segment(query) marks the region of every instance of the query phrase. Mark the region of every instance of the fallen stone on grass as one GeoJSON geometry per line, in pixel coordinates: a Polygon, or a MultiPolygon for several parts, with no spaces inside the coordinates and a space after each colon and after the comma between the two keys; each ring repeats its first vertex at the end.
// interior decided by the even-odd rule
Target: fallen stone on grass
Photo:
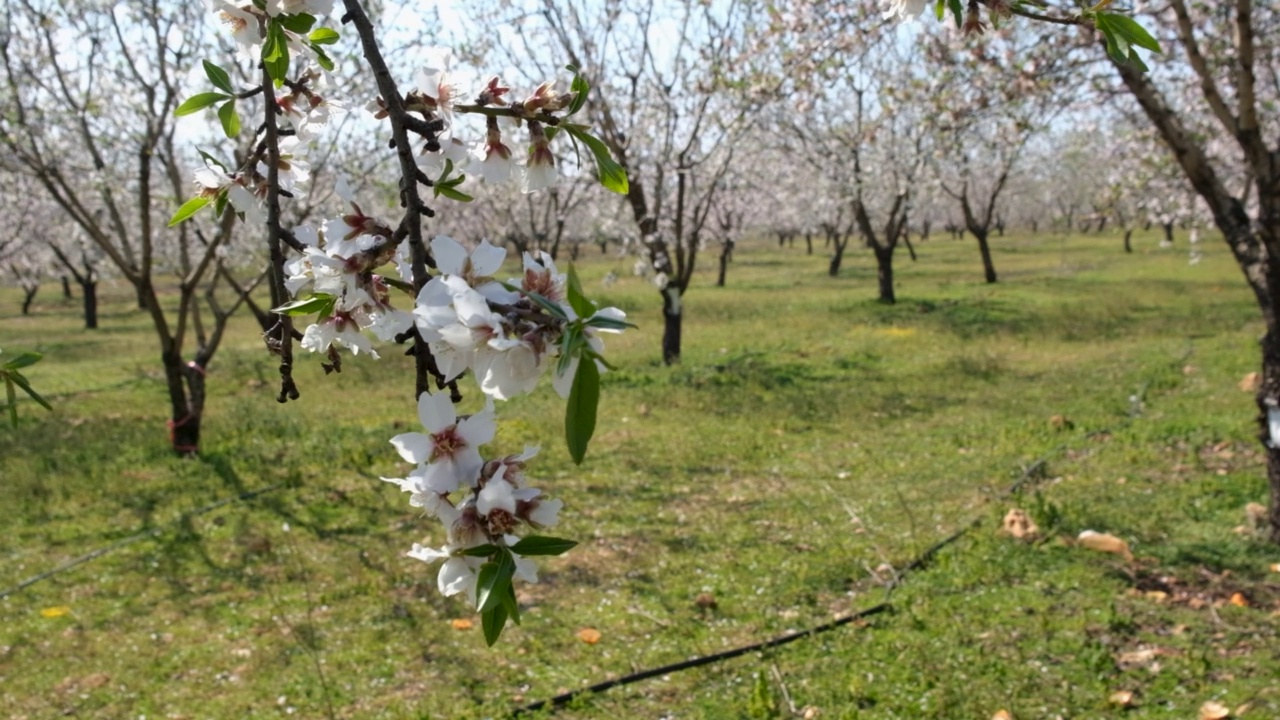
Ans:
{"type": "Polygon", "coordinates": [[[1026,512],[1018,508],[1011,508],[1002,520],[1001,534],[1007,535],[1018,540],[1031,541],[1039,538],[1039,528],[1026,512]]]}
{"type": "Polygon", "coordinates": [[[1083,547],[1097,551],[1121,555],[1128,561],[1133,561],[1133,555],[1127,542],[1122,539],[1110,534],[1097,532],[1092,530],[1085,530],[1080,533],[1076,541],[1083,547]]]}

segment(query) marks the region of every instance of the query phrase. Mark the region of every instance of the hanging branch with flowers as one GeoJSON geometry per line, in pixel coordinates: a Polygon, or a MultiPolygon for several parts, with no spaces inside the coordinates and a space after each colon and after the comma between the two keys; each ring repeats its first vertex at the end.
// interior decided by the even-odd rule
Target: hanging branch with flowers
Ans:
{"type": "Polygon", "coordinates": [[[481,453],[496,433],[495,402],[533,391],[546,374],[566,402],[565,437],[572,459],[581,463],[595,427],[601,374],[608,368],[600,335],[632,327],[617,308],[599,308],[585,296],[573,268],[561,274],[547,253],[523,254],[523,276],[506,281],[497,277],[507,252],[483,240],[472,250],[446,235],[425,239],[423,222],[437,213],[421,191],[431,189],[431,202],[468,202],[465,171],[473,170],[487,184],[517,182],[526,194],[554,186],[560,174],[550,145],[562,136],[590,151],[600,183],[617,193],[627,192],[626,175],[587,126],[569,121],[587,103],[588,82],[575,70],[566,90],[546,81],[520,101],[497,77],[487,81],[471,102],[459,102],[447,53],[435,53],[410,92],[402,93],[383,58],[374,28],[359,0],[344,0],[341,22],[354,28],[379,92],[365,107],[375,119],[387,121],[398,162],[401,217],[394,222],[367,214],[349,183],[339,177],[335,190],[347,207],[318,225],[283,226],[280,203],[302,196],[309,182],[308,148],[342,107],[329,96],[360,89],[328,87],[334,65],[325,48],[340,41],[340,32],[323,24],[333,9],[333,0],[257,0],[245,6],[210,0],[206,5],[231,32],[242,56],[261,65],[260,84],[238,89],[225,69],[207,59],[202,65],[213,90],[193,95],[176,110],[180,116],[213,109],[227,138],[242,134],[241,105],[261,95],[264,109],[251,154],[231,165],[201,150],[206,165],[194,174],[198,190],[170,219],[174,226],[210,206],[215,214],[236,213],[243,222],[263,227],[270,255],[272,300],[280,320],[264,337],[270,351],[280,357],[280,403],[301,396],[292,376],[294,344],[321,357],[327,371],[341,371],[341,349],[377,360],[376,342],[412,343],[418,416],[424,431],[395,435],[390,444],[413,469],[401,478],[384,478],[410,494],[410,504],[443,523],[445,542],[437,548],[415,544],[407,555],[430,563],[442,561],[437,584],[444,595],[464,594],[481,614],[486,642],[494,644],[508,621],[520,622],[513,581],[537,582],[533,557],[563,554],[577,543],[539,533],[555,526],[563,504],[532,485],[525,471],[538,449],[494,459],[481,453]],[[459,417],[460,381],[469,372],[486,398],[483,411],[459,417]],[[482,140],[471,145],[464,141],[466,116],[483,121],[482,140]],[[300,332],[292,323],[301,317],[312,319],[300,332]],[[528,144],[512,139],[523,130],[528,144]]]}

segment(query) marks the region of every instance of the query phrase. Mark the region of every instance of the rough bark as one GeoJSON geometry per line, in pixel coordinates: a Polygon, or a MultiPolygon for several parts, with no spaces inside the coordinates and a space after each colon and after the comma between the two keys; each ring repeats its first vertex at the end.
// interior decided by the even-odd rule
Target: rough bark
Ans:
{"type": "Polygon", "coordinates": [[[97,280],[77,280],[82,292],[83,300],[83,314],[86,329],[96,329],[98,326],[98,301],[96,292],[97,288],[97,280]]]}
{"type": "Polygon", "coordinates": [[[1133,233],[1133,229],[1125,229],[1124,234],[1124,251],[1127,253],[1132,253],[1131,237],[1133,233]]]}
{"type": "Polygon", "coordinates": [[[892,246],[885,250],[877,246],[873,248],[877,264],[877,272],[879,291],[879,302],[887,304],[894,304],[896,300],[894,289],[893,270],[892,263],[894,250],[892,246]]]}
{"type": "Polygon", "coordinates": [[[669,287],[662,292],[663,302],[664,330],[662,344],[664,363],[668,365],[676,364],[680,361],[683,312],[682,300],[677,289],[669,287]]]}
{"type": "Polygon", "coordinates": [[[985,282],[990,283],[997,283],[997,277],[992,258],[986,231],[971,230],[977,239],[983,265],[985,282]]]}
{"type": "Polygon", "coordinates": [[[22,304],[22,315],[29,315],[31,306],[40,286],[36,285],[35,286],[23,288],[24,298],[22,304]]]}

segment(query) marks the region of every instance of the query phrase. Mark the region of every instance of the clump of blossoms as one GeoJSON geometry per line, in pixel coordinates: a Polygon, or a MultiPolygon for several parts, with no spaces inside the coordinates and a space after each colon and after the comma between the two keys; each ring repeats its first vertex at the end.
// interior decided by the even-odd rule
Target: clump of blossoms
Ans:
{"type": "Polygon", "coordinates": [[[481,452],[496,433],[495,402],[533,391],[546,374],[566,403],[565,439],[574,462],[581,462],[595,427],[601,373],[606,369],[600,335],[630,327],[621,310],[597,307],[585,297],[572,267],[562,274],[546,253],[524,254],[521,278],[497,279],[507,252],[484,241],[471,250],[449,237],[422,238],[422,218],[434,216],[419,194],[419,186],[431,187],[435,198],[470,201],[460,187],[472,167],[486,185],[515,181],[527,193],[555,185],[560,172],[550,144],[561,136],[591,150],[601,183],[625,195],[627,175],[587,127],[568,120],[585,105],[589,86],[574,70],[570,82],[546,82],[520,100],[497,77],[487,81],[469,104],[453,80],[449,52],[431,50],[412,90],[402,96],[395,87],[360,2],[345,0],[343,21],[355,27],[382,94],[365,105],[375,118],[390,120],[394,139],[414,135],[421,141],[393,142],[401,162],[400,199],[406,215],[394,223],[366,213],[345,178],[336,183],[345,211],[316,225],[282,226],[280,201],[302,196],[311,180],[306,148],[346,105],[330,101],[332,62],[323,48],[339,41],[339,35],[320,21],[333,10],[333,0],[256,0],[252,3],[206,0],[206,6],[233,36],[242,56],[260,63],[261,85],[238,89],[224,69],[205,60],[205,75],[216,91],[195,94],[176,110],[180,116],[214,108],[228,138],[242,133],[238,104],[260,95],[266,103],[265,121],[255,126],[252,150],[232,169],[202,151],[206,166],[196,173],[197,193],[170,219],[173,226],[211,205],[218,216],[231,211],[250,226],[266,227],[271,258],[273,303],[281,321],[265,334],[269,348],[281,357],[281,402],[299,397],[291,375],[293,342],[326,358],[325,370],[341,370],[340,349],[377,360],[376,342],[413,343],[421,431],[392,437],[393,448],[413,467],[404,478],[383,478],[410,493],[410,504],[443,524],[442,545],[414,544],[408,556],[428,562],[442,561],[437,583],[445,595],[465,594],[481,614],[486,640],[493,645],[508,620],[520,621],[513,582],[538,580],[532,557],[563,554],[576,543],[540,534],[556,525],[563,503],[531,485],[525,471],[537,448],[504,457],[481,452]],[[469,373],[486,399],[482,411],[459,417],[459,380],[469,373]],[[461,118],[483,116],[482,140],[469,142],[461,118]],[[396,289],[413,301],[411,308],[392,305],[396,289]],[[301,333],[293,329],[293,317],[314,317],[301,333]]]}

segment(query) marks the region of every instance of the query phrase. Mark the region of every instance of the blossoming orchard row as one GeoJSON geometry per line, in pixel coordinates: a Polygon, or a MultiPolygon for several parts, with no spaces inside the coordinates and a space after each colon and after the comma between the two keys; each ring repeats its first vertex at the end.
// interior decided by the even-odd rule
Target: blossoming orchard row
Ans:
{"type": "MultiPolygon", "coordinates": [[[[261,94],[270,108],[251,157],[233,169],[203,151],[206,166],[196,172],[197,194],[180,208],[169,224],[178,224],[211,204],[216,214],[235,212],[249,225],[264,226],[298,254],[273,268],[290,300],[275,308],[284,323],[269,344],[284,356],[293,337],[289,318],[315,316],[298,338],[303,349],[325,356],[327,368],[341,370],[340,347],[378,359],[373,340],[415,344],[415,354],[427,353],[436,391],[419,393],[417,413],[425,431],[397,435],[390,442],[412,469],[404,478],[383,478],[410,493],[410,504],[443,523],[445,540],[439,548],[414,545],[409,555],[427,562],[443,561],[438,584],[444,595],[465,594],[481,613],[486,639],[494,643],[508,619],[520,622],[512,580],[537,581],[532,556],[562,554],[576,543],[535,534],[556,524],[562,504],[531,485],[524,471],[538,449],[487,460],[480,452],[497,431],[493,401],[531,392],[549,371],[555,391],[567,399],[566,439],[575,462],[581,462],[594,428],[600,374],[606,367],[599,332],[620,332],[630,325],[617,308],[598,309],[584,295],[573,269],[561,274],[547,253],[523,254],[523,277],[504,282],[497,277],[507,252],[482,240],[472,252],[447,235],[432,238],[420,269],[414,259],[422,216],[435,211],[412,208],[418,185],[431,187],[435,196],[463,202],[472,199],[458,188],[472,167],[486,184],[518,182],[526,193],[554,186],[558,173],[549,143],[562,132],[592,151],[603,184],[624,193],[627,178],[587,127],[566,121],[586,103],[587,83],[575,74],[566,91],[547,81],[521,101],[508,100],[510,89],[493,77],[467,105],[449,76],[449,53],[436,52],[410,92],[389,102],[385,92],[364,106],[376,119],[388,119],[421,139],[410,176],[400,179],[406,216],[397,224],[366,214],[347,180],[339,177],[335,191],[349,207],[315,226],[280,227],[278,202],[301,195],[310,181],[307,147],[345,107],[331,99],[327,73],[334,66],[322,47],[339,41],[338,32],[319,23],[334,10],[332,0],[262,0],[240,7],[218,0],[206,4],[229,27],[242,55],[262,62],[264,78],[259,88],[237,89],[224,69],[206,59],[204,73],[216,90],[192,96],[177,109],[179,116],[214,107],[227,137],[241,134],[237,103],[261,94]],[[462,398],[455,381],[469,371],[487,400],[483,411],[460,419],[453,404],[462,398]],[[484,118],[481,142],[469,146],[459,119],[466,114],[484,118]],[[523,128],[529,141],[523,152],[514,152],[505,140],[523,128]],[[412,300],[412,309],[398,309],[392,297],[399,290],[412,300]]],[[[351,8],[343,21],[358,20],[351,8]]]]}

